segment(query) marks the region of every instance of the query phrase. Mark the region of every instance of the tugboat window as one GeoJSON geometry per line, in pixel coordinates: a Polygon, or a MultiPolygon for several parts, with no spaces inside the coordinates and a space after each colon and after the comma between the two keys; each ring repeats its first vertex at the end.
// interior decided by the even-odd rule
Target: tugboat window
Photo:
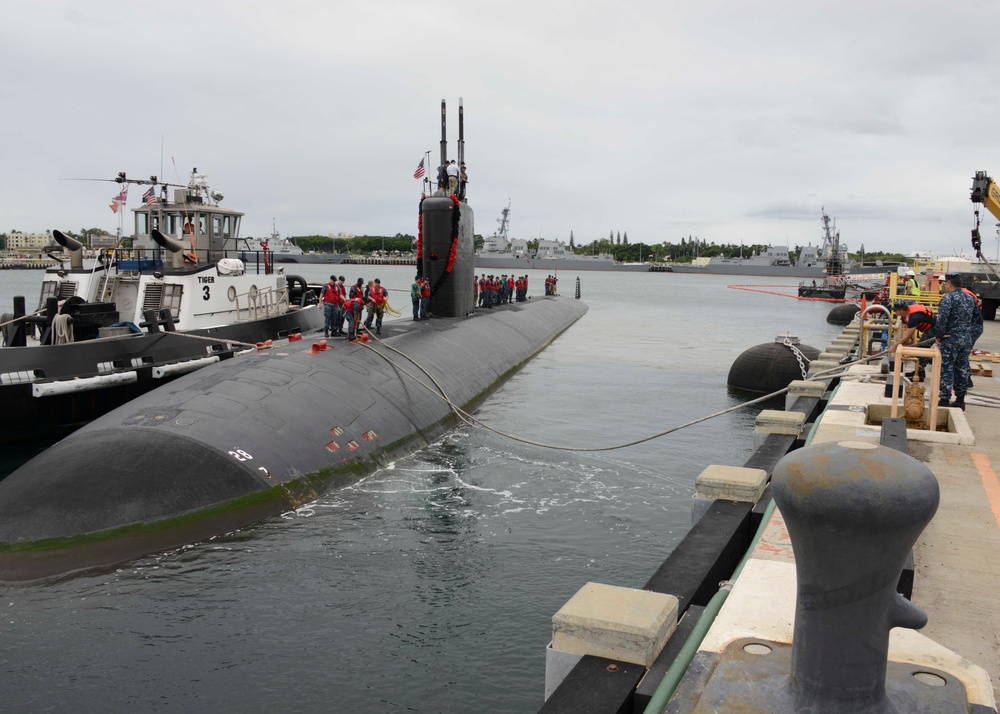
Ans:
{"type": "Polygon", "coordinates": [[[222,220],[220,216],[213,216],[213,235],[217,237],[222,235],[222,220]]]}
{"type": "Polygon", "coordinates": [[[137,230],[136,228],[137,235],[149,235],[151,231],[149,229],[149,215],[145,213],[136,213],[137,222],[136,220],[137,230]]]}
{"type": "Polygon", "coordinates": [[[176,320],[180,314],[181,300],[183,293],[183,285],[164,285],[162,307],[169,308],[174,319],[176,320]]]}
{"type": "Polygon", "coordinates": [[[200,234],[204,235],[208,235],[208,216],[204,214],[198,214],[197,220],[200,234]]]}
{"type": "Polygon", "coordinates": [[[43,281],[38,309],[44,307],[47,297],[56,297],[58,294],[60,281],[47,281],[43,281]]]}
{"type": "Polygon", "coordinates": [[[183,219],[180,214],[172,213],[167,215],[167,232],[169,235],[180,236],[181,234],[183,223],[183,219]]]}

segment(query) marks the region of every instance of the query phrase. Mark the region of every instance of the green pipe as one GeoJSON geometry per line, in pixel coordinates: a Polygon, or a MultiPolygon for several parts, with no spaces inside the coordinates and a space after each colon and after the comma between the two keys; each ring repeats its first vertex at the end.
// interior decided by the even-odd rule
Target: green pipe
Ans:
{"type": "MultiPolygon", "coordinates": [[[[686,671],[731,591],[731,584],[720,589],[709,602],[685,643],[658,686],[643,714],[662,714],[681,681],[686,671]]],[[[750,556],[760,539],[764,529],[775,507],[773,498],[766,508],[754,537],[744,556],[734,572],[731,581],[737,580],[750,556]]]]}
{"type": "MultiPolygon", "coordinates": [[[[662,714],[681,681],[709,630],[731,591],[731,585],[727,585],[719,590],[709,602],[695,626],[652,696],[643,714],[662,714]]],[[[731,577],[732,583],[738,579],[758,542],[775,508],[775,501],[771,499],[766,508],[752,542],[731,577]]],[[[813,425],[805,441],[806,446],[811,443],[819,423],[818,419],[813,425]]]]}

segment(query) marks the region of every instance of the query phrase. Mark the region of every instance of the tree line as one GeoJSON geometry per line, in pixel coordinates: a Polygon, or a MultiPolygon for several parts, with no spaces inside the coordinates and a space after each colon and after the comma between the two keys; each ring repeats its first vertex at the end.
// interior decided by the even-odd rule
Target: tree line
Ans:
{"type": "MultiPolygon", "coordinates": [[[[584,255],[608,253],[621,262],[670,262],[687,263],[697,258],[723,256],[732,258],[747,257],[765,252],[769,245],[708,242],[695,236],[682,237],[678,242],[668,241],[652,244],[642,242],[630,243],[627,232],[610,231],[608,238],[597,239],[585,244],[577,243],[571,231],[568,245],[572,253],[584,255]]],[[[413,252],[417,236],[399,233],[392,236],[362,235],[349,238],[336,238],[324,235],[290,236],[289,240],[306,252],[329,253],[348,253],[356,255],[369,255],[384,251],[390,254],[405,254],[413,252]]],[[[862,248],[861,252],[848,254],[855,260],[897,262],[908,262],[903,254],[877,251],[866,251],[862,248]]],[[[89,246],[91,236],[105,234],[102,228],[81,228],[78,232],[66,231],[68,235],[89,246]]],[[[799,257],[802,246],[796,245],[788,250],[793,261],[799,257]]],[[[474,239],[475,249],[480,250],[484,244],[484,237],[477,233],[474,239]]],[[[8,233],[0,233],[0,249],[6,249],[8,233]]],[[[528,251],[537,251],[538,239],[528,241],[528,251]]]]}

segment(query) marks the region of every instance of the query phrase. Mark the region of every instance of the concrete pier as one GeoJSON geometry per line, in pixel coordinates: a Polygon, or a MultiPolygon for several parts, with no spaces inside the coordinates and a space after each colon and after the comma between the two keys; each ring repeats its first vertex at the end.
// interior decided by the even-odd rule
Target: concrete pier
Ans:
{"type": "MultiPolygon", "coordinates": [[[[794,384],[785,407],[799,412],[761,412],[754,438],[754,454],[746,465],[747,478],[758,465],[768,477],[776,460],[808,431],[813,444],[840,443],[893,445],[929,467],[940,486],[940,506],[912,549],[912,562],[899,575],[897,590],[927,614],[928,622],[919,632],[898,627],[890,631],[888,649],[889,684],[910,689],[915,697],[927,697],[915,711],[953,711],[985,714],[996,711],[1000,685],[1000,617],[996,612],[996,593],[1000,591],[1000,396],[1000,379],[992,377],[993,355],[982,358],[966,400],[968,410],[941,409],[940,431],[906,428],[902,421],[880,426],[891,410],[879,364],[849,367],[845,377],[794,384]],[[810,413],[809,404],[822,404],[822,414],[810,413]],[[950,704],[927,703],[933,696],[950,704]]],[[[702,476],[695,497],[696,525],[647,584],[645,589],[680,594],[679,624],[660,657],[634,686],[605,674],[606,660],[584,658],[574,672],[575,702],[596,702],[595,691],[607,695],[591,712],[641,710],[658,698],[657,688],[689,638],[700,643],[672,698],[655,711],[743,711],[738,708],[705,708],[696,702],[719,663],[742,657],[747,663],[772,651],[780,670],[791,646],[795,618],[797,583],[795,556],[781,511],[763,512],[770,499],[770,485],[757,506],[744,505],[711,485],[721,466],[710,466],[702,476]],[[732,562],[726,538],[741,542],[747,508],[752,522],[755,514],[767,515],[762,534],[738,575],[719,576],[722,562],[732,562]],[[732,589],[711,625],[698,620],[713,607],[706,599],[705,583],[735,577],[732,589]],[[719,559],[705,566],[701,586],[690,584],[690,571],[710,557],[710,547],[719,559]]],[[[1000,355],[1000,322],[988,321],[976,347],[1000,355]]],[[[552,697],[542,711],[575,711],[567,698],[552,697]]],[[[854,328],[823,354],[839,353],[858,329],[854,328]]],[[[813,361],[810,373],[838,365],[834,359],[813,361]]],[[[736,682],[734,691],[747,691],[746,681],[736,682]]]]}
{"type": "MultiPolygon", "coordinates": [[[[1000,591],[1000,421],[1000,381],[983,376],[974,380],[966,412],[945,408],[948,432],[906,429],[909,454],[928,466],[939,482],[941,494],[939,510],[913,548],[914,572],[912,602],[928,614],[928,624],[919,632],[897,628],[890,631],[889,662],[945,672],[964,686],[971,712],[995,712],[1000,683],[1000,618],[996,612],[996,593],[1000,591]]],[[[700,657],[719,656],[734,641],[749,639],[791,644],[794,619],[796,578],[792,548],[781,514],[775,510],[742,574],[699,649],[700,657]]],[[[880,371],[877,365],[850,367],[850,376],[840,382],[816,425],[811,444],[845,441],[879,444],[882,430],[868,416],[889,410],[882,383],[868,380],[880,371]]],[[[1000,323],[989,321],[976,347],[1000,352],[1000,323]]],[[[691,695],[691,687],[678,691],[677,696],[691,695]]]]}

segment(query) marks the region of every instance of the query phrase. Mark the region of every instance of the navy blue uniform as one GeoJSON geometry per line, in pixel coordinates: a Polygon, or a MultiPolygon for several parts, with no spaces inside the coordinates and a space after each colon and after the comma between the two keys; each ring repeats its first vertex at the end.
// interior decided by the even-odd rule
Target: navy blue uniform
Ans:
{"type": "Polygon", "coordinates": [[[953,389],[956,401],[963,402],[971,374],[969,362],[969,354],[972,348],[975,317],[979,311],[974,298],[959,288],[945,294],[940,301],[935,327],[935,333],[939,341],[942,360],[940,387],[940,398],[943,402],[951,397],[953,389]]]}

